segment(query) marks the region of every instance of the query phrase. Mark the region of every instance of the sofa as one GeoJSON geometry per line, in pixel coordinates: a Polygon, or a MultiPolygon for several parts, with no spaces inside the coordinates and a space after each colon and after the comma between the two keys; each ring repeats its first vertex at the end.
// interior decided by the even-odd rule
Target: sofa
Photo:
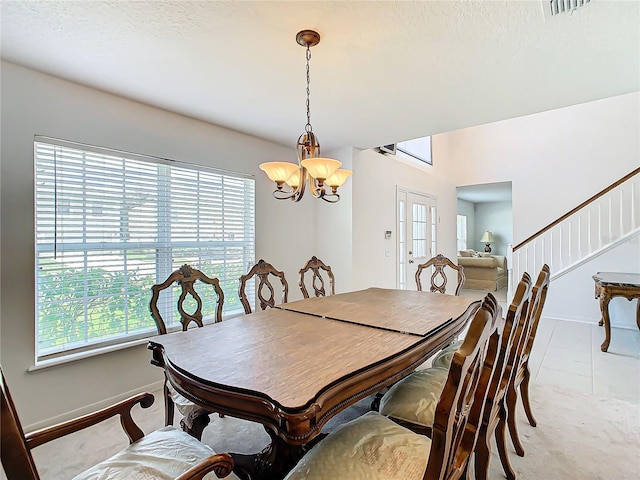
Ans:
{"type": "Polygon", "coordinates": [[[465,282],[463,288],[493,291],[499,290],[507,285],[507,264],[506,257],[501,255],[493,255],[489,253],[479,252],[472,250],[462,250],[458,252],[458,264],[464,267],[465,282]]]}

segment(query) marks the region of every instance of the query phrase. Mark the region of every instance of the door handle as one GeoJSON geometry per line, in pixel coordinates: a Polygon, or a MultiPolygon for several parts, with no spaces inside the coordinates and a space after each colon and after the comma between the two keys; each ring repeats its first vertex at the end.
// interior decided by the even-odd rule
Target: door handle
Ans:
{"type": "Polygon", "coordinates": [[[408,263],[412,264],[413,262],[414,264],[414,260],[410,259],[408,263]]]}

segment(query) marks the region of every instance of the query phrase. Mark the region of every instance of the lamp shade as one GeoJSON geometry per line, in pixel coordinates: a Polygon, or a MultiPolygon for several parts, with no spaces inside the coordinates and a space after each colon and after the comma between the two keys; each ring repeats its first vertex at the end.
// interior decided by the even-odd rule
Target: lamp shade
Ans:
{"type": "Polygon", "coordinates": [[[349,170],[343,169],[337,169],[332,175],[325,180],[325,184],[331,187],[339,187],[345,183],[347,179],[351,176],[353,172],[349,170]]]}
{"type": "Polygon", "coordinates": [[[309,158],[301,161],[302,166],[306,168],[309,175],[316,179],[321,179],[325,180],[331,176],[342,164],[340,161],[334,159],[314,157],[315,158],[309,158]]]}
{"type": "Polygon", "coordinates": [[[259,168],[263,170],[267,175],[270,180],[281,184],[288,180],[292,175],[295,171],[299,169],[299,165],[288,162],[267,162],[259,165],[259,168]]]}
{"type": "Polygon", "coordinates": [[[491,231],[485,231],[482,236],[480,240],[483,243],[494,243],[495,241],[495,239],[491,231]]]}
{"type": "Polygon", "coordinates": [[[298,168],[293,173],[286,181],[286,183],[294,189],[298,188],[301,182],[301,173],[302,169],[298,168]]]}

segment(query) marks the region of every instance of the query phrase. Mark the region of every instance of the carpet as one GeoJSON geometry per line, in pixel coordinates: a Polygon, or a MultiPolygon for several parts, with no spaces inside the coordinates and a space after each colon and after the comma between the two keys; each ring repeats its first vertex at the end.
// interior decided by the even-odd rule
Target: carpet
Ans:
{"type": "MultiPolygon", "coordinates": [[[[518,427],[526,452],[524,457],[518,457],[510,445],[509,452],[511,461],[519,480],[637,480],[640,476],[640,404],[585,394],[550,385],[531,385],[532,407],[539,424],[535,429],[529,425],[521,407],[518,413],[518,427]]],[[[43,480],[57,480],[68,479],[126,445],[126,438],[121,432],[118,421],[114,420],[34,449],[34,456],[43,480]]],[[[220,452],[254,453],[261,450],[270,439],[261,425],[229,417],[220,418],[212,414],[210,425],[205,430],[202,440],[220,452]]],[[[147,410],[138,409],[135,416],[144,430],[149,431],[161,427],[163,419],[163,403],[159,391],[154,406],[147,410]]],[[[326,425],[324,430],[329,432],[338,424],[361,415],[369,410],[370,398],[366,398],[339,414],[326,425]]],[[[489,479],[505,479],[494,445],[489,479]]]]}

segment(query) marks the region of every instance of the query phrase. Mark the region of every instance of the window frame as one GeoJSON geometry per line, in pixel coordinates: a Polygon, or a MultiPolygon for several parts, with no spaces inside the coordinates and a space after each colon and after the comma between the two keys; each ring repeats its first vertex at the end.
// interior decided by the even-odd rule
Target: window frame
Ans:
{"type": "MultiPolygon", "coordinates": [[[[132,273],[126,269],[126,257],[134,250],[141,250],[146,273],[153,275],[155,284],[164,281],[170,273],[184,263],[189,263],[210,276],[216,276],[200,267],[202,262],[222,267],[223,272],[236,271],[241,263],[241,272],[255,262],[255,179],[253,175],[210,167],[174,160],[84,144],[40,135],[34,135],[34,242],[35,274],[35,349],[36,365],[54,360],[81,355],[87,356],[101,350],[110,351],[119,346],[137,345],[144,339],[157,334],[154,321],[148,311],[148,302],[151,297],[151,284],[148,285],[148,296],[145,300],[146,317],[142,313],[143,290],[138,291],[137,319],[131,317],[131,321],[138,325],[144,322],[144,329],[129,333],[127,327],[113,337],[108,334],[98,335],[97,339],[65,343],[58,347],[44,348],[42,343],[42,291],[45,284],[41,283],[48,272],[42,269],[43,263],[51,256],[63,255],[63,251],[84,252],[85,257],[90,257],[89,251],[99,255],[104,252],[122,257],[122,284],[125,294],[122,300],[125,305],[125,326],[130,324],[126,305],[132,297],[126,290],[128,277],[132,273]],[[194,206],[198,213],[186,212],[186,216],[197,225],[198,240],[180,241],[171,238],[175,231],[165,225],[155,230],[156,240],[148,242],[128,242],[122,238],[98,245],[85,239],[79,244],[64,242],[56,230],[61,219],[60,212],[64,213],[64,201],[56,197],[60,173],[54,160],[53,201],[50,197],[40,198],[47,189],[51,189],[52,181],[41,185],[43,177],[41,172],[46,161],[42,160],[38,148],[43,145],[68,151],[83,151],[85,155],[81,162],[86,170],[87,154],[118,158],[133,171],[141,165],[156,172],[144,177],[147,172],[137,172],[156,194],[155,201],[150,201],[150,209],[155,209],[157,226],[166,220],[171,224],[177,214],[172,202],[162,201],[161,196],[173,196],[170,179],[182,172],[186,177],[177,179],[183,187],[189,188],[188,175],[194,175],[199,179],[195,189],[204,184],[202,194],[220,193],[222,223],[229,215],[225,209],[225,201],[233,203],[234,212],[243,211],[237,219],[238,215],[234,216],[233,228],[242,232],[237,241],[233,239],[234,233],[223,234],[222,240],[202,240],[200,230],[210,232],[211,228],[201,227],[201,221],[212,219],[211,204],[207,203],[207,216],[203,217],[199,207],[194,206]],[[212,178],[221,179],[221,193],[210,188],[210,183],[202,183],[202,177],[211,182],[212,178]],[[239,252],[230,268],[227,262],[227,249],[239,252]],[[42,232],[53,227],[53,244],[48,237],[42,232]],[[41,227],[43,217],[53,221],[53,226],[41,227]],[[194,259],[186,262],[177,259],[190,256],[194,259]],[[225,192],[227,181],[234,185],[225,192]],[[46,204],[51,211],[43,212],[46,204]],[[202,252],[209,252],[209,256],[201,256],[202,252]],[[245,203],[238,204],[238,199],[242,199],[245,203]],[[227,239],[225,235],[230,235],[232,240],[227,239]]],[[[93,196],[85,194],[79,196],[82,207],[82,224],[78,223],[78,228],[89,230],[93,224],[87,218],[90,213],[101,219],[103,207],[97,203],[91,204],[93,196]]],[[[226,280],[227,288],[224,317],[228,317],[242,312],[242,307],[238,300],[237,308],[226,300],[235,298],[229,294],[237,289],[235,283],[231,289],[231,278],[227,275],[220,279],[222,285],[226,280]]],[[[175,307],[165,318],[169,332],[181,328],[179,322],[172,320],[175,307]]],[[[62,279],[64,270],[71,270],[60,260],[61,266],[52,267],[50,271],[59,272],[62,279]]],[[[88,276],[89,261],[83,263],[85,283],[88,276]]],[[[86,181],[86,173],[77,175],[79,184],[86,181]]],[[[56,341],[65,338],[59,333],[50,337],[56,341]]],[[[101,332],[106,320],[100,319],[97,323],[101,332]]],[[[173,296],[178,287],[166,290],[173,296]]],[[[128,188],[124,177],[121,189],[128,188]]],[[[87,302],[86,286],[82,301],[87,302]]],[[[69,287],[74,295],[79,292],[69,287]]],[[[225,231],[226,222],[220,227],[225,231]]]]}

